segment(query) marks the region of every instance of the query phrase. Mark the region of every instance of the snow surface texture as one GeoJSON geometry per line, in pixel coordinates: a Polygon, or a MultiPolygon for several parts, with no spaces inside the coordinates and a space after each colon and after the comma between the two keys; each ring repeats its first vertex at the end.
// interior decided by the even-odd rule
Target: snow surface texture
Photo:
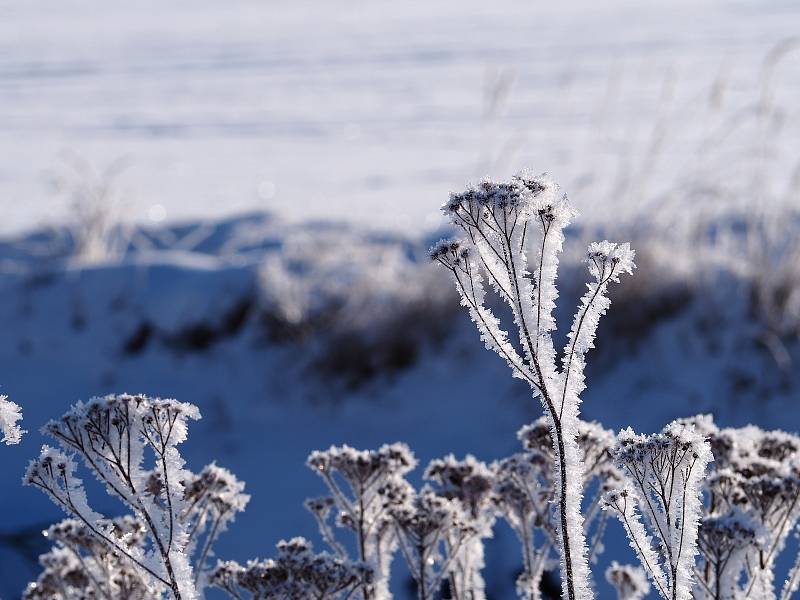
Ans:
{"type": "Polygon", "coordinates": [[[443,190],[460,188],[465,180],[484,176],[507,177],[525,164],[552,171],[592,220],[656,211],[683,220],[734,202],[729,192],[743,189],[762,202],[786,195],[795,166],[800,80],[796,39],[800,9],[791,1],[642,4],[622,0],[557,4],[521,0],[417,2],[347,0],[322,5],[309,0],[160,2],[149,0],[129,6],[95,0],[17,3],[0,1],[0,202],[3,231],[70,219],[71,192],[54,193],[48,182],[74,173],[61,154],[80,156],[100,172],[116,162],[121,191],[115,212],[124,220],[149,221],[217,216],[232,211],[267,209],[294,220],[317,217],[356,220],[407,231],[441,222],[436,209],[443,190]],[[702,195],[704,203],[691,202],[691,191],[702,195]]]}

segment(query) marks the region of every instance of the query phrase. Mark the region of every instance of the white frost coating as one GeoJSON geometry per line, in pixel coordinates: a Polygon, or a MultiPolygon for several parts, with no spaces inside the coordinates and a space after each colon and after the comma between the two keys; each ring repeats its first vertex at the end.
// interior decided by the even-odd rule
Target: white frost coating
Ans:
{"type": "Polygon", "coordinates": [[[244,511],[250,499],[249,495],[244,493],[245,484],[237,479],[231,472],[212,463],[208,465],[197,475],[191,474],[184,484],[184,503],[186,507],[180,515],[181,520],[186,522],[190,535],[185,551],[188,556],[194,557],[195,580],[199,589],[203,589],[208,581],[208,572],[207,563],[213,552],[212,548],[219,535],[226,531],[230,523],[234,521],[237,513],[244,511]]]}
{"type": "Polygon", "coordinates": [[[631,543],[635,547],[646,569],[650,571],[662,596],[668,600],[689,600],[692,596],[694,561],[698,551],[698,526],[702,511],[701,483],[707,466],[713,459],[709,443],[689,423],[676,421],[666,426],[661,433],[649,436],[636,435],[630,428],[620,432],[613,454],[619,468],[624,471],[630,488],[636,491],[636,495],[625,491],[609,496],[607,504],[625,524],[631,543]],[[662,582],[652,556],[648,556],[645,547],[651,543],[634,513],[634,502],[644,514],[651,532],[660,545],[660,554],[666,561],[663,567],[666,577],[662,582]],[[629,497],[639,501],[626,502],[629,497]]]}
{"type": "Polygon", "coordinates": [[[431,257],[449,268],[461,298],[461,305],[467,308],[471,318],[476,325],[486,348],[495,352],[505,359],[515,377],[524,379],[533,385],[536,376],[524,362],[508,339],[508,333],[501,328],[500,321],[485,304],[486,295],[479,263],[473,259],[470,250],[459,241],[450,241],[442,240],[431,249],[431,257]]]}
{"type": "MultiPolygon", "coordinates": [[[[560,516],[553,508],[559,472],[554,466],[556,456],[551,437],[549,418],[543,417],[521,428],[517,435],[526,450],[491,465],[494,473],[494,501],[499,512],[515,532],[522,547],[523,570],[517,581],[517,592],[520,598],[537,600],[541,597],[539,586],[543,571],[558,567],[560,558],[561,523],[560,516]]],[[[578,443],[581,458],[589,467],[584,472],[583,488],[596,491],[585,507],[584,526],[587,538],[591,535],[589,560],[595,559],[603,549],[601,540],[607,518],[601,507],[601,491],[608,489],[619,481],[620,475],[612,464],[608,452],[613,445],[614,435],[597,424],[580,421],[578,443]]]]}
{"type": "Polygon", "coordinates": [[[585,366],[585,354],[592,348],[599,320],[611,305],[607,295],[608,283],[617,282],[622,274],[632,274],[634,267],[634,252],[627,243],[619,245],[606,241],[593,243],[589,246],[587,259],[590,273],[595,280],[587,284],[587,291],[581,299],[579,308],[575,316],[562,356],[563,367],[559,382],[560,392],[558,406],[560,411],[566,405],[580,403],[579,395],[585,388],[584,370],[585,366]]]}
{"type": "Polygon", "coordinates": [[[0,430],[3,434],[2,442],[8,445],[18,444],[21,440],[22,436],[26,431],[21,429],[16,423],[22,419],[21,407],[8,399],[6,395],[0,395],[0,430]]]}
{"type": "MultiPolygon", "coordinates": [[[[741,428],[718,428],[709,415],[700,415],[677,422],[690,427],[707,438],[714,456],[711,474],[703,480],[704,496],[703,516],[699,528],[698,544],[700,552],[695,570],[696,582],[694,593],[696,600],[752,598],[758,600],[772,600],[777,597],[774,586],[776,561],[784,548],[790,531],[795,530],[800,514],[800,437],[781,431],[765,431],[752,425],[741,428]]],[[[789,573],[781,595],[782,600],[787,600],[791,595],[790,589],[797,584],[798,572],[793,568],[789,573]]]]}
{"type": "Polygon", "coordinates": [[[141,575],[140,570],[130,560],[130,555],[141,559],[140,545],[144,538],[142,527],[132,516],[116,518],[105,524],[107,534],[113,545],[100,542],[88,527],[78,519],[66,519],[52,526],[43,533],[54,545],[50,551],[40,556],[39,561],[43,569],[38,579],[30,584],[23,595],[23,600],[76,600],[90,598],[161,598],[164,591],[163,586],[152,587],[141,575]]]}
{"type": "Polygon", "coordinates": [[[542,188],[540,193],[535,194],[530,209],[532,219],[541,236],[541,241],[536,246],[536,268],[533,275],[537,293],[532,294],[531,315],[535,315],[535,333],[539,359],[547,374],[551,376],[556,372],[555,355],[551,334],[556,328],[554,313],[558,296],[556,284],[559,262],[558,256],[562,252],[565,239],[563,232],[577,213],[550,175],[533,176],[523,173],[518,179],[530,190],[542,188]]]}
{"type": "Polygon", "coordinates": [[[785,582],[780,596],[781,600],[787,600],[792,597],[795,592],[800,588],[800,553],[799,552],[785,582]]]}
{"type": "Polygon", "coordinates": [[[605,509],[610,510],[619,518],[627,534],[630,545],[636,553],[647,574],[654,583],[661,596],[669,600],[667,576],[664,570],[658,555],[654,548],[654,541],[647,531],[642,523],[638,508],[639,500],[635,491],[628,488],[620,490],[609,492],[605,499],[605,509]]]}
{"type": "Polygon", "coordinates": [[[431,251],[431,258],[449,270],[485,344],[506,360],[515,376],[526,380],[541,401],[549,422],[555,459],[553,464],[562,574],[562,596],[567,600],[592,598],[584,520],[581,511],[584,477],[582,456],[576,440],[579,434],[579,395],[583,388],[584,355],[591,346],[598,320],[608,307],[605,287],[633,269],[633,255],[627,244],[619,246],[604,242],[590,246],[590,272],[594,278],[576,316],[561,371],[557,368],[552,334],[556,327],[554,309],[558,294],[556,283],[558,260],[565,239],[563,231],[576,213],[553,180],[548,175],[532,176],[524,172],[505,184],[485,180],[462,193],[452,194],[442,210],[465,235],[460,241],[438,243],[431,251]],[[486,293],[483,283],[487,277],[495,291],[510,307],[522,350],[522,357],[506,337],[511,324],[503,325],[486,306],[486,293]],[[536,266],[531,274],[527,262],[527,248],[529,244],[536,248],[536,266]]]}
{"type": "Polygon", "coordinates": [[[23,480],[25,485],[33,485],[39,488],[50,497],[52,501],[68,513],[80,513],[82,519],[97,523],[103,517],[95,512],[89,507],[82,481],[74,475],[76,466],[71,456],[44,444],[41,449],[39,457],[30,461],[23,480]]]}
{"type": "Polygon", "coordinates": [[[344,600],[362,597],[359,593],[367,582],[371,580],[373,574],[370,568],[362,563],[357,563],[325,553],[315,554],[311,543],[303,538],[297,537],[287,541],[283,540],[277,544],[278,558],[261,561],[250,560],[245,567],[231,561],[219,562],[211,576],[212,584],[226,591],[230,597],[241,600],[245,598],[264,599],[305,599],[344,600]]]}

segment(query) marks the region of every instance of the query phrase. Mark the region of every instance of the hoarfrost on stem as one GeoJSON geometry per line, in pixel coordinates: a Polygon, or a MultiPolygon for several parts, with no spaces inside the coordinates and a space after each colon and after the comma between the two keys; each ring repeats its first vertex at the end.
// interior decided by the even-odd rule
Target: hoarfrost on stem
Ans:
{"type": "MultiPolygon", "coordinates": [[[[516,534],[522,547],[523,571],[517,582],[517,590],[521,599],[536,600],[541,598],[540,586],[543,573],[559,565],[556,556],[560,536],[558,515],[551,510],[557,487],[554,465],[555,457],[547,418],[543,417],[519,430],[518,437],[526,450],[492,464],[495,475],[493,500],[499,513],[509,524],[516,534]]],[[[582,489],[594,492],[585,503],[585,518],[583,522],[586,537],[590,540],[588,556],[590,562],[594,562],[603,549],[602,539],[606,523],[606,514],[600,510],[600,500],[604,491],[617,484],[622,477],[612,463],[608,452],[614,443],[614,433],[592,422],[579,421],[578,443],[581,457],[586,467],[583,473],[582,489]]]]}

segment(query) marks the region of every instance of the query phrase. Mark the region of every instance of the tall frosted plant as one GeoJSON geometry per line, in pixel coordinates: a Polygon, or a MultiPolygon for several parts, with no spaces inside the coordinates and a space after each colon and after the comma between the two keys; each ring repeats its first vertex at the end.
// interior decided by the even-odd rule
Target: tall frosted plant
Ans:
{"type": "Polygon", "coordinates": [[[0,442],[10,445],[18,444],[21,440],[22,436],[26,431],[21,429],[21,427],[16,423],[22,419],[21,407],[8,399],[6,395],[0,395],[0,432],[3,436],[0,442]]]}
{"type": "Polygon", "coordinates": [[[556,325],[553,313],[558,294],[556,286],[558,259],[564,240],[564,230],[576,213],[556,184],[546,175],[532,177],[522,173],[506,183],[484,181],[462,193],[452,194],[442,210],[463,233],[460,239],[440,242],[431,251],[431,258],[450,271],[464,306],[468,309],[486,346],[505,359],[515,376],[526,381],[541,401],[548,419],[555,457],[556,504],[558,515],[562,578],[562,596],[567,600],[592,598],[581,503],[584,465],[577,442],[580,395],[584,388],[585,353],[592,347],[598,321],[609,305],[606,288],[623,274],[632,272],[634,254],[627,244],[618,245],[606,241],[589,245],[588,262],[591,278],[577,311],[558,367],[553,335],[556,325]],[[502,323],[487,302],[486,280],[512,311],[513,323],[502,323]],[[520,351],[510,342],[507,331],[513,326],[518,331],[520,351]],[[528,245],[535,247],[536,261],[532,272],[528,264],[528,245]]]}

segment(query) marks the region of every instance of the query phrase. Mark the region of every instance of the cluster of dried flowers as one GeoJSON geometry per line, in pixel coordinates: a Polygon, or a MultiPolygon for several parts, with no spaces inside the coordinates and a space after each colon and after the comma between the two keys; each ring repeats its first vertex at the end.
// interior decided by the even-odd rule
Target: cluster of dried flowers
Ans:
{"type": "Polygon", "coordinates": [[[282,541],[277,544],[278,558],[261,561],[250,561],[244,567],[233,561],[219,562],[211,578],[211,584],[223,590],[234,598],[305,600],[335,600],[349,598],[356,589],[367,589],[372,583],[373,569],[364,563],[353,563],[326,553],[314,554],[312,544],[303,538],[295,538],[289,541],[282,541]]]}
{"type": "Polygon", "coordinates": [[[796,592],[800,581],[800,554],[779,593],[775,586],[776,560],[786,546],[790,533],[796,530],[800,517],[800,437],[780,431],[765,431],[752,425],[742,428],[717,428],[708,415],[689,420],[708,439],[714,458],[709,476],[705,481],[698,543],[699,560],[695,570],[697,582],[695,593],[698,598],[723,598],[788,599],[796,592]]]}
{"type": "MultiPolygon", "coordinates": [[[[542,419],[519,430],[523,450],[510,458],[487,464],[469,456],[460,461],[452,455],[432,461],[424,471],[425,485],[418,491],[405,478],[418,462],[406,444],[395,443],[373,451],[355,449],[345,446],[312,453],[306,464],[323,479],[331,495],[308,500],[305,505],[314,516],[331,554],[320,555],[319,567],[327,572],[333,562],[354,577],[337,579],[328,595],[319,596],[318,587],[308,588],[305,596],[277,590],[282,586],[310,580],[308,562],[287,562],[281,545],[276,561],[251,562],[244,567],[232,562],[219,563],[210,581],[239,598],[244,590],[259,598],[336,598],[353,596],[364,599],[386,600],[391,598],[390,585],[393,557],[400,554],[414,582],[418,598],[425,600],[441,597],[443,589],[454,600],[485,600],[484,568],[484,540],[492,536],[496,519],[505,519],[517,534],[522,546],[524,569],[517,585],[520,598],[539,599],[542,572],[558,568],[557,514],[552,508],[555,495],[555,459],[546,422],[542,419]]],[[[594,492],[584,524],[592,540],[592,558],[601,553],[606,514],[601,509],[602,492],[622,479],[609,454],[614,442],[614,434],[593,423],[580,422],[580,456],[589,465],[583,488],[594,492]]],[[[309,545],[303,540],[308,558],[312,557],[309,545]]]]}
{"type": "MultiPolygon", "coordinates": [[[[504,519],[520,540],[523,569],[516,586],[520,599],[539,600],[542,573],[559,569],[556,460],[547,420],[542,418],[518,431],[522,451],[487,465],[471,456],[459,461],[452,455],[431,462],[423,474],[427,482],[419,492],[405,478],[418,463],[407,445],[394,443],[370,452],[341,446],[310,454],[308,464],[324,481],[331,495],[306,501],[329,551],[318,553],[302,537],[278,544],[277,558],[240,564],[226,560],[209,569],[213,542],[248,501],[243,484],[227,471],[212,464],[195,475],[184,469],[174,446],[185,437],[186,418],[198,415],[191,405],[139,396],[111,396],[79,405],[45,428],[67,451],[46,448],[30,465],[25,481],[42,489],[71,516],[44,532],[55,546],[41,557],[42,575],[25,590],[25,599],[127,598],[198,598],[209,584],[236,598],[342,600],[349,598],[384,600],[391,598],[392,559],[399,554],[404,560],[421,600],[439,597],[468,600],[484,599],[484,541],[491,536],[497,519],[504,519]],[[132,515],[108,520],[90,509],[71,454],[78,454],[110,492],[130,507],[132,515]],[[156,460],[150,471],[142,467],[145,445],[156,460]]],[[[604,574],[622,600],[641,600],[653,586],[667,600],[690,599],[776,598],[774,570],[777,558],[800,519],[800,437],[756,428],[718,429],[707,415],[670,423],[661,433],[643,437],[625,429],[618,436],[594,423],[579,421],[576,442],[584,465],[582,512],[590,564],[602,553],[607,514],[619,517],[643,568],[613,563],[604,574]]],[[[797,589],[800,568],[796,562],[779,596],[787,600],[797,589]]]]}
{"type": "MultiPolygon", "coordinates": [[[[328,550],[317,554],[304,538],[280,542],[275,560],[208,564],[216,539],[248,501],[243,484],[227,471],[212,464],[196,475],[187,470],[176,447],[187,438],[187,422],[200,417],[192,404],[128,395],[110,396],[81,403],[44,429],[62,449],[45,447],[29,467],[24,481],[45,491],[71,517],[47,531],[55,547],[41,558],[44,573],[26,590],[26,598],[158,598],[195,599],[211,584],[236,599],[293,600],[390,600],[394,555],[402,556],[420,599],[485,600],[484,545],[499,518],[505,520],[520,540],[523,570],[516,583],[520,599],[539,600],[543,573],[558,570],[564,600],[591,600],[597,586],[590,569],[601,552],[609,514],[619,519],[642,566],[611,564],[604,574],[621,600],[639,600],[649,593],[650,583],[665,600],[777,600],[775,568],[800,517],[800,437],[756,428],[719,429],[707,415],[675,421],[654,435],[638,435],[628,428],[617,434],[579,419],[580,395],[584,388],[585,353],[592,347],[598,321],[608,308],[607,286],[635,268],[628,244],[592,243],[587,254],[590,279],[558,361],[553,336],[558,258],[573,209],[550,178],[520,175],[508,183],[485,182],[451,198],[443,209],[464,234],[461,239],[438,243],[430,256],[449,270],[486,346],[499,354],[542,402],[545,416],[520,430],[521,452],[490,464],[449,456],[431,462],[424,473],[425,485],[417,490],[405,478],[418,464],[408,446],[398,443],[370,451],[341,446],[310,454],[306,465],[322,478],[329,495],[306,501],[328,550]],[[132,514],[112,521],[91,509],[81,480],[75,477],[76,456],[132,514]],[[512,320],[504,327],[487,302],[486,282],[509,307],[512,320]],[[527,244],[536,236],[534,270],[528,269],[527,244]],[[505,328],[519,331],[518,345],[510,343],[505,328]]],[[[800,585],[800,556],[780,589],[780,600],[789,600],[800,585]]],[[[16,421],[14,411],[0,417],[6,436],[16,421]]]]}
{"type": "Polygon", "coordinates": [[[48,423],[43,431],[59,443],[60,449],[44,446],[38,458],[31,461],[23,481],[42,490],[71,517],[51,531],[57,546],[44,559],[45,573],[28,590],[29,597],[70,598],[102,597],[111,598],[157,598],[167,594],[182,600],[197,598],[207,584],[208,562],[214,541],[249,501],[242,484],[229,471],[210,464],[197,475],[187,470],[176,446],[187,438],[187,419],[199,419],[199,410],[190,404],[135,395],[113,395],[77,404],[61,418],[48,423]],[[76,475],[76,455],[113,496],[132,512],[128,520],[109,520],[91,508],[83,483],[76,475]],[[71,561],[71,570],[80,569],[85,576],[59,582],[64,560],[71,561]],[[124,595],[129,586],[134,591],[124,595]]]}

